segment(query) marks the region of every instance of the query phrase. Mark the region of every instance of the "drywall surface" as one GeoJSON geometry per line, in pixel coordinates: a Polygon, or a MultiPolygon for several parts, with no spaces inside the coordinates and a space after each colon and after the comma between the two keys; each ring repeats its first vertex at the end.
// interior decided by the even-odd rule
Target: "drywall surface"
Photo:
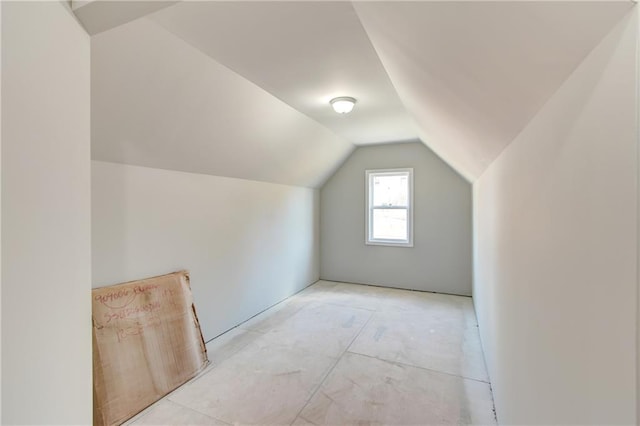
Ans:
{"type": "Polygon", "coordinates": [[[422,140],[453,167],[473,182],[517,135],[591,50],[634,5],[631,1],[360,1],[352,3],[406,109],[415,119],[422,140]]]}
{"type": "MultiPolygon", "coordinates": [[[[224,66],[151,20],[144,17],[96,35],[91,39],[92,83],[92,159],[97,160],[156,168],[255,180],[295,186],[320,187],[352,150],[353,145],[320,124],[224,66]]],[[[233,45],[238,40],[229,36],[225,42],[233,45]]],[[[325,104],[327,114],[332,113],[329,105],[325,104]]]]}
{"type": "Polygon", "coordinates": [[[469,183],[420,142],[412,143],[359,147],[333,176],[321,190],[321,265],[320,274],[322,279],[467,295],[471,294],[472,268],[472,189],[469,183]],[[366,215],[365,196],[365,169],[404,168],[414,168],[414,247],[394,247],[365,245],[365,219],[366,215]]]}
{"type": "MultiPolygon", "coordinates": [[[[0,308],[2,303],[1,295],[2,291],[2,243],[1,245],[2,237],[2,198],[1,194],[2,182],[1,164],[2,164],[1,158],[2,148],[2,102],[0,101],[0,308]]],[[[2,340],[0,336],[0,424],[2,421],[2,372],[1,374],[2,366],[2,340]]],[[[0,3],[0,52],[1,52],[2,40],[2,7],[0,3]]],[[[0,100],[2,99],[2,67],[1,54],[0,55],[0,100]]],[[[0,312],[0,333],[2,328],[2,316],[0,312]]]]}
{"type": "Polygon", "coordinates": [[[637,194],[638,157],[637,152],[636,65],[637,17],[634,10],[596,47],[522,132],[474,184],[474,299],[499,422],[506,424],[636,424],[637,194]]]}
{"type": "Polygon", "coordinates": [[[94,161],[92,167],[93,286],[97,287],[161,274],[182,269],[190,271],[195,303],[205,339],[210,339],[318,280],[318,190],[231,178],[156,169],[94,161]]]}
{"type": "Polygon", "coordinates": [[[640,10],[636,10],[636,31],[637,37],[636,46],[637,58],[636,67],[636,128],[637,146],[639,147],[637,151],[638,159],[638,171],[637,175],[638,181],[637,185],[638,191],[638,203],[639,207],[637,213],[638,222],[637,235],[637,259],[638,263],[637,286],[637,304],[636,308],[637,316],[637,338],[636,342],[637,358],[637,368],[636,373],[637,377],[636,386],[636,420],[640,423],[640,10]]]}
{"type": "Polygon", "coordinates": [[[60,2],[2,2],[2,163],[1,167],[2,229],[2,424],[90,424],[92,420],[92,371],[90,281],[90,38],[75,20],[67,5],[60,2]]]}

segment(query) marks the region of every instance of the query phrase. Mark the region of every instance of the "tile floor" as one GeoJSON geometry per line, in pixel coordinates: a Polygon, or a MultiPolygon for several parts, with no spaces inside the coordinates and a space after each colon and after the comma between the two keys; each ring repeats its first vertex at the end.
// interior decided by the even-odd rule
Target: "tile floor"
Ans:
{"type": "Polygon", "coordinates": [[[207,344],[211,365],[199,376],[131,420],[129,425],[210,425],[243,424],[304,425],[393,424],[401,425],[496,424],[492,396],[479,339],[471,298],[323,281],[318,282],[207,344]]]}

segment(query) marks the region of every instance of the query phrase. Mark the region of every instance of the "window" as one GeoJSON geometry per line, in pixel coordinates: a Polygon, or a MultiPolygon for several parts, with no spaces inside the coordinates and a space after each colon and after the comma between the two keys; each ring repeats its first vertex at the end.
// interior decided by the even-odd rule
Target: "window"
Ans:
{"type": "Polygon", "coordinates": [[[366,170],[367,194],[366,233],[366,244],[373,245],[383,245],[413,247],[413,241],[413,169],[407,167],[406,169],[366,170]]]}

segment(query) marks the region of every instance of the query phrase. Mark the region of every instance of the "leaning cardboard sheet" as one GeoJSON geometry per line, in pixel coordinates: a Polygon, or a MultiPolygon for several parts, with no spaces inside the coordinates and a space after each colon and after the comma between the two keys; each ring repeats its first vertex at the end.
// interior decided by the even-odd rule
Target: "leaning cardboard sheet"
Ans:
{"type": "Polygon", "coordinates": [[[94,406],[94,425],[115,425],[120,424],[190,379],[203,369],[208,363],[206,351],[194,305],[187,271],[182,271],[162,276],[92,290],[94,406]]]}

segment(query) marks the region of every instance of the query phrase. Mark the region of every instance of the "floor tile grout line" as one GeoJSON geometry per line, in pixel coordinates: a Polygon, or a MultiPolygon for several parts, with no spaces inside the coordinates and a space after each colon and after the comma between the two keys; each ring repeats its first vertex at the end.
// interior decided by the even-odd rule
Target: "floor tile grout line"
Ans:
{"type": "MultiPolygon", "coordinates": [[[[267,334],[257,330],[243,327],[243,325],[258,316],[266,312],[279,305],[288,303],[298,297],[303,298],[307,296],[302,294],[302,293],[322,281],[336,283],[332,288],[340,284],[344,284],[361,286],[403,291],[420,293],[435,294],[440,294],[449,296],[464,297],[472,297],[470,296],[460,295],[447,293],[399,288],[358,283],[346,282],[342,282],[319,279],[319,280],[309,285],[303,289],[284,299],[268,307],[249,318],[214,337],[204,343],[208,343],[224,335],[237,328],[250,331],[267,334]]],[[[373,312],[378,312],[380,308],[368,308],[360,306],[355,307],[345,304],[341,304],[319,300],[313,300],[315,302],[337,306],[356,308],[373,312]]],[[[302,309],[302,307],[295,310],[293,314],[294,315],[302,309]]]]}
{"type": "Polygon", "coordinates": [[[213,363],[209,361],[210,366],[208,365],[199,372],[198,374],[177,387],[166,394],[126,421],[123,425],[134,425],[141,419],[145,417],[155,409],[155,407],[163,401],[167,401],[195,411],[196,411],[170,398],[181,390],[204,377],[216,367],[213,363]]]}
{"type": "Polygon", "coordinates": [[[379,311],[375,310],[377,311],[374,311],[366,322],[364,326],[358,331],[357,335],[353,338],[349,344],[345,349],[341,355],[340,358],[342,358],[349,350],[353,344],[362,333],[366,327],[371,321],[374,317],[379,311]]]}
{"type": "Polygon", "coordinates": [[[320,279],[317,281],[322,281],[336,283],[336,285],[343,284],[353,285],[357,285],[371,287],[382,289],[387,289],[404,291],[411,292],[433,294],[440,294],[450,296],[457,296],[461,297],[472,298],[472,295],[464,295],[452,293],[440,292],[430,290],[408,289],[410,288],[395,287],[383,285],[369,284],[355,282],[343,281],[336,281],[324,279],[320,279]]]}
{"type": "Polygon", "coordinates": [[[319,383],[313,391],[309,397],[293,419],[292,424],[299,417],[300,417],[302,412],[317,393],[322,387],[322,386],[331,373],[333,372],[336,366],[348,351],[348,349],[359,336],[364,328],[369,324],[374,315],[373,311],[368,319],[362,326],[342,352],[336,359],[335,363],[329,368],[327,372],[322,378],[319,383]]]}
{"type": "Polygon", "coordinates": [[[180,406],[181,407],[195,412],[204,416],[220,422],[226,425],[232,426],[233,424],[220,419],[200,411],[192,407],[190,407],[179,402],[171,400],[169,400],[170,402],[180,406]]]}
{"type": "Polygon", "coordinates": [[[318,384],[313,390],[310,395],[295,416],[290,424],[291,426],[306,407],[322,386],[327,378],[335,368],[335,367],[341,359],[342,354],[340,357],[336,358],[334,363],[330,367],[319,382],[318,384]]]}
{"type": "Polygon", "coordinates": [[[373,356],[357,352],[347,351],[351,354],[367,357],[368,358],[393,364],[400,366],[416,368],[419,369],[434,373],[438,373],[467,380],[469,380],[477,382],[491,385],[491,382],[464,376],[456,374],[443,371],[420,366],[410,364],[397,361],[393,361],[386,359],[373,356]]]}
{"type": "Polygon", "coordinates": [[[203,415],[214,420],[219,421],[227,425],[232,426],[230,424],[200,411],[193,408],[185,405],[181,403],[169,398],[181,388],[180,386],[156,401],[123,423],[123,426],[135,426],[141,420],[145,418],[155,410],[160,404],[164,402],[168,402],[198,413],[203,415]]]}
{"type": "MultiPolygon", "coordinates": [[[[235,329],[240,327],[244,324],[252,319],[273,308],[279,305],[284,304],[298,296],[306,290],[317,284],[323,280],[318,279],[318,280],[308,285],[302,289],[280,301],[273,304],[259,312],[247,319],[234,326],[212,338],[205,342],[206,344],[214,340],[235,329]]],[[[295,314],[299,310],[296,310],[295,314]]]]}
{"type": "MultiPolygon", "coordinates": [[[[218,362],[214,362],[210,359],[208,359],[209,364],[195,376],[190,379],[163,397],[162,399],[166,399],[172,402],[179,403],[174,400],[170,398],[174,395],[178,393],[181,389],[186,388],[199,381],[209,374],[221,365],[226,361],[231,358],[244,349],[252,343],[252,341],[250,341],[229,355],[225,358],[218,362]]],[[[264,333],[256,332],[252,330],[240,329],[247,333],[251,333],[258,334],[263,337],[264,333]]],[[[221,335],[209,341],[210,342],[223,335],[221,335]]]]}
{"type": "MultiPolygon", "coordinates": [[[[360,330],[356,336],[351,342],[345,351],[341,354],[339,360],[343,357],[346,352],[371,358],[386,362],[394,363],[402,366],[413,367],[432,372],[445,374],[451,376],[458,377],[463,379],[470,380],[491,385],[491,382],[479,379],[473,378],[438,370],[396,361],[392,361],[385,359],[350,351],[351,347],[355,341],[360,335],[366,326],[371,320],[376,313],[383,313],[379,306],[374,309],[360,308],[372,312],[371,316],[360,330]]],[[[339,305],[334,303],[321,301],[321,303],[330,304],[330,305],[348,307],[345,305],[339,305]]],[[[455,296],[465,297],[465,296],[442,293],[434,293],[437,294],[445,294],[455,296]]],[[[417,291],[415,290],[410,290],[391,288],[395,290],[417,291]]],[[[361,285],[363,284],[352,283],[351,284],[361,285]]],[[[478,327],[476,323],[474,327],[478,327]]],[[[377,287],[376,285],[371,287],[377,287]]]]}
{"type": "Polygon", "coordinates": [[[323,377],[322,379],[313,391],[310,396],[294,418],[293,423],[296,419],[301,418],[310,423],[315,424],[300,414],[321,388],[329,376],[334,370],[337,365],[348,351],[350,354],[349,349],[353,344],[376,314],[380,312],[380,307],[376,303],[376,307],[370,309],[368,308],[350,306],[346,304],[340,304],[322,301],[323,300],[315,300],[322,304],[344,308],[357,309],[366,311],[370,313],[369,317],[354,336],[349,343],[338,357],[335,362],[323,377]]]}
{"type": "MultiPolygon", "coordinates": [[[[368,311],[369,316],[363,324],[350,340],[348,344],[335,358],[329,356],[330,362],[325,373],[321,375],[317,385],[313,387],[311,393],[291,422],[301,419],[313,424],[302,413],[321,389],[335,370],[338,363],[344,359],[346,354],[357,355],[403,367],[411,367],[434,373],[438,373],[491,385],[490,381],[471,378],[460,375],[410,364],[381,358],[357,352],[353,349],[355,341],[363,334],[365,329],[371,324],[377,314],[384,315],[387,310],[385,304],[387,297],[380,295],[373,295],[373,303],[369,307],[357,306],[347,303],[339,303],[323,300],[323,296],[329,295],[335,286],[328,289],[319,289],[321,293],[314,296],[315,291],[308,295],[297,293],[268,308],[207,342],[211,342],[236,328],[242,331],[255,334],[256,338],[260,338],[274,330],[277,326],[269,327],[266,332],[250,328],[244,328],[245,323],[258,316],[274,308],[281,303],[286,304],[293,302],[300,305],[295,307],[292,314],[287,316],[286,322],[294,317],[302,310],[312,305],[325,306],[331,306],[342,309],[359,311],[363,314],[368,311]]],[[[239,348],[219,363],[214,363],[187,384],[192,384],[205,376],[229,359],[232,358],[252,343],[248,343],[239,348]]],[[[157,402],[165,399],[171,403],[198,413],[221,423],[228,424],[224,421],[172,399],[181,386],[157,402]]],[[[134,421],[139,421],[153,411],[151,406],[134,421]]],[[[344,293],[348,296],[355,296],[357,301],[359,294],[344,293]]],[[[313,287],[316,283],[305,288],[305,290],[313,287]]],[[[404,313],[403,309],[397,313],[404,313]]],[[[303,350],[303,351],[313,353],[312,351],[303,350]]]]}

